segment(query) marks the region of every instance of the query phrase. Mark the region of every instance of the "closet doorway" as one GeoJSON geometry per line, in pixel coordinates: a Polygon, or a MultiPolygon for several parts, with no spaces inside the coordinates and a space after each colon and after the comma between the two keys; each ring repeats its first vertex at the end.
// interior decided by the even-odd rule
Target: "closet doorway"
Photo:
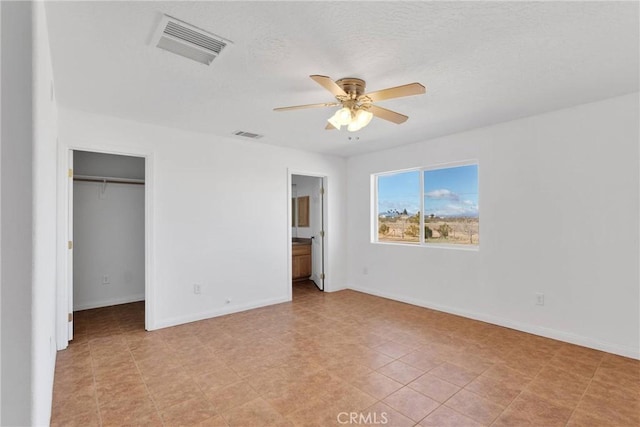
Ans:
{"type": "MultiPolygon", "coordinates": [[[[145,207],[145,180],[146,166],[144,157],[110,154],[77,150],[70,150],[69,209],[69,254],[68,271],[69,286],[68,294],[70,313],[122,304],[144,301],[146,284],[145,227],[146,220],[145,207]]],[[[73,314],[69,318],[69,340],[73,339],[74,333],[73,314]]]]}

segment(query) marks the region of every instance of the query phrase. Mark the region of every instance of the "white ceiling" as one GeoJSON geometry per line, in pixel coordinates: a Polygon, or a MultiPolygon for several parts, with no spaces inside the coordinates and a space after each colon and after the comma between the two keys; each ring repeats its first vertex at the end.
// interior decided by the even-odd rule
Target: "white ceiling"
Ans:
{"type": "Polygon", "coordinates": [[[266,135],[259,142],[347,156],[405,144],[639,90],[639,3],[635,2],[183,2],[114,2],[50,2],[46,3],[57,97],[63,107],[224,136],[240,130],[266,135]],[[375,118],[368,127],[356,133],[323,130],[333,109],[315,109],[273,113],[273,107],[332,101],[332,95],[307,77],[312,74],[366,79],[370,91],[417,81],[427,86],[427,95],[383,101],[377,105],[411,116],[406,123],[398,125],[375,118]],[[163,12],[234,41],[209,67],[156,48],[149,43],[163,12]]]}

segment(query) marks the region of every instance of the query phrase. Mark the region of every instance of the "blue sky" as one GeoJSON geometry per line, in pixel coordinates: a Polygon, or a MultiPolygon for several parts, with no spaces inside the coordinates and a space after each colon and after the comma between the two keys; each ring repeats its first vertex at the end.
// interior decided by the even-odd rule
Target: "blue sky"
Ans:
{"type": "Polygon", "coordinates": [[[420,201],[419,196],[420,194],[419,171],[411,171],[390,175],[378,176],[378,212],[381,213],[389,211],[397,210],[401,212],[405,209],[410,213],[416,213],[420,208],[420,201]]]}
{"type": "MultiPolygon", "coordinates": [[[[426,215],[433,214],[437,216],[461,216],[478,217],[478,183],[477,164],[464,166],[424,171],[424,187],[425,193],[424,202],[426,215]]],[[[378,177],[378,212],[382,213],[391,210],[401,211],[405,209],[410,213],[415,213],[420,210],[420,194],[419,171],[412,171],[378,177]]]]}

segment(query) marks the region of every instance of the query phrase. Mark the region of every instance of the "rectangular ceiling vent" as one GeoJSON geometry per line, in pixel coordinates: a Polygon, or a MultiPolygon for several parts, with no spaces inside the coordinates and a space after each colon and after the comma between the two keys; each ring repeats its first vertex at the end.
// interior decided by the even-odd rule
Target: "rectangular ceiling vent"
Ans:
{"type": "Polygon", "coordinates": [[[156,31],[154,39],[154,44],[159,48],[163,49],[206,65],[210,65],[213,60],[218,56],[228,44],[233,42],[182,21],[168,15],[164,15],[156,31]]]}
{"type": "Polygon", "coordinates": [[[247,138],[254,139],[259,139],[263,137],[264,136],[259,134],[243,131],[236,131],[232,133],[234,134],[233,135],[247,138]]]}

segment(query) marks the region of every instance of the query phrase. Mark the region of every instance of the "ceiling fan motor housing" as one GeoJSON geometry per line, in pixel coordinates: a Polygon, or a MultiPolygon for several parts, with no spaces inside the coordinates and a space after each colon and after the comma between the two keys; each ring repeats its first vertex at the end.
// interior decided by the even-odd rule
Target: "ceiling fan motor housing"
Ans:
{"type": "Polygon", "coordinates": [[[366,84],[364,80],[361,79],[348,77],[349,78],[343,78],[336,81],[336,84],[344,90],[352,99],[356,98],[365,93],[366,84]]]}

